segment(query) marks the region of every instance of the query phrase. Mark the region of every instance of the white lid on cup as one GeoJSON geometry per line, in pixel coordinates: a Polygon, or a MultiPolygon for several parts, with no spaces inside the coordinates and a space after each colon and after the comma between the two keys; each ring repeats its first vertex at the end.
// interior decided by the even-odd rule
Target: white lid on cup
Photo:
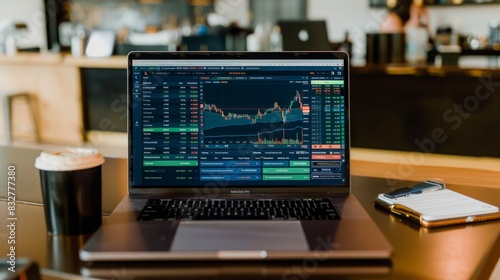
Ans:
{"type": "Polygon", "coordinates": [[[103,164],[105,160],[103,156],[96,150],[91,148],[64,148],[66,149],[47,151],[42,152],[35,162],[35,167],[41,170],[50,171],[67,171],[80,170],[92,168],[103,164]]]}

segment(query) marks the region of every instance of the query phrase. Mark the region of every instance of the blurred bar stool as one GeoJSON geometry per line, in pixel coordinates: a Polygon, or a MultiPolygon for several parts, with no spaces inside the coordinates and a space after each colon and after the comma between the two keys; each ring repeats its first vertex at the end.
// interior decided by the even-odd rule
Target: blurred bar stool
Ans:
{"type": "Polygon", "coordinates": [[[38,144],[41,140],[40,133],[36,112],[36,106],[34,97],[29,94],[25,92],[11,91],[0,91],[0,98],[3,114],[4,128],[4,132],[6,144],[11,144],[13,139],[12,135],[14,122],[12,118],[13,114],[13,104],[15,99],[24,100],[28,108],[32,118],[34,130],[34,134],[35,140],[38,144]]]}

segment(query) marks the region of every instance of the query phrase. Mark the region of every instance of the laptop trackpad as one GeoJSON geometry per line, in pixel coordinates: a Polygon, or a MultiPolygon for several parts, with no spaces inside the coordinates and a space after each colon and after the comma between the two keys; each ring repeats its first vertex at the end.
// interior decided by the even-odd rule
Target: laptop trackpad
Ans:
{"type": "Polygon", "coordinates": [[[193,222],[181,222],[178,227],[172,244],[171,251],[209,251],[232,250],[277,250],[281,251],[296,250],[308,250],[309,247],[304,235],[300,222],[294,221],[287,222],[251,221],[195,221],[193,222]]]}

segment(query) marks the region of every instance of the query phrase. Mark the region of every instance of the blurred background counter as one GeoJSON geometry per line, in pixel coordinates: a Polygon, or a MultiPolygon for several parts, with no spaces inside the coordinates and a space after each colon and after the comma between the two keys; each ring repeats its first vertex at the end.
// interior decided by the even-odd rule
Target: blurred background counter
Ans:
{"type": "Polygon", "coordinates": [[[500,131],[498,127],[500,123],[500,69],[466,69],[455,67],[435,67],[391,66],[372,65],[364,67],[353,67],[351,74],[351,93],[352,147],[397,150],[424,153],[451,154],[471,156],[479,156],[500,157],[500,151],[497,143],[500,143],[500,131]]]}

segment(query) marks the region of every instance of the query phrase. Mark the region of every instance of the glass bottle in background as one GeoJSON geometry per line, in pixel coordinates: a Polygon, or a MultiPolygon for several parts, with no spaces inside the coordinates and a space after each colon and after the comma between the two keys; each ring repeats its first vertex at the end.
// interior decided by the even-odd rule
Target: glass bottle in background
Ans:
{"type": "Polygon", "coordinates": [[[341,44],[339,49],[340,51],[344,51],[348,53],[351,58],[352,56],[352,43],[349,38],[349,33],[350,32],[346,31],[344,40],[341,44]]]}
{"type": "Polygon", "coordinates": [[[282,36],[280,27],[277,25],[275,25],[272,29],[271,33],[270,34],[270,38],[269,42],[270,46],[270,51],[282,51],[283,49],[282,40],[282,36]]]}
{"type": "Polygon", "coordinates": [[[416,27],[411,27],[407,28],[406,33],[406,59],[408,63],[415,64],[424,64],[427,59],[427,54],[428,34],[426,28],[421,26],[416,27]]]}
{"type": "Polygon", "coordinates": [[[71,52],[72,56],[77,57],[83,56],[85,52],[86,37],[86,33],[85,28],[81,25],[79,25],[74,28],[72,37],[71,38],[71,52]]]}
{"type": "Polygon", "coordinates": [[[489,44],[492,49],[496,50],[500,50],[500,23],[495,19],[494,19],[490,21],[489,25],[490,33],[489,44]]]}
{"type": "Polygon", "coordinates": [[[12,35],[7,36],[5,40],[5,53],[9,56],[15,56],[18,52],[17,48],[16,35],[14,34],[10,34],[12,35]]]}

